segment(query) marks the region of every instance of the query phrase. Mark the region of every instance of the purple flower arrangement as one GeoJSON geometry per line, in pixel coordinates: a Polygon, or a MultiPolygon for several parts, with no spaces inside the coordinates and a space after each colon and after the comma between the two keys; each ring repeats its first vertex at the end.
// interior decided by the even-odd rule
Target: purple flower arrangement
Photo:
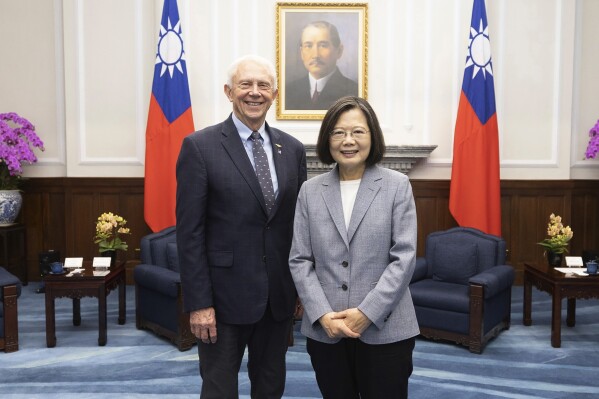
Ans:
{"type": "Polygon", "coordinates": [[[35,132],[35,127],[26,119],[13,112],[7,113],[0,113],[0,190],[9,190],[18,189],[18,185],[22,172],[22,163],[34,164],[38,159],[33,152],[33,147],[38,148],[42,151],[44,151],[43,143],[35,132]]]}
{"type": "Polygon", "coordinates": [[[585,158],[587,159],[591,158],[595,158],[599,150],[599,119],[596,124],[590,129],[589,134],[590,137],[586,152],[585,153],[585,158]]]}

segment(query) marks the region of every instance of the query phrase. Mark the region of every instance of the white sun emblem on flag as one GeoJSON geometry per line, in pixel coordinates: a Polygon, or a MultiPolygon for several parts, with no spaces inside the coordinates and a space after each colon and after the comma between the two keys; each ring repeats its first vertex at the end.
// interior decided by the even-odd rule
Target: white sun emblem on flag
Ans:
{"type": "Polygon", "coordinates": [[[167,69],[168,69],[171,79],[173,76],[175,66],[183,75],[181,60],[185,60],[185,55],[183,49],[183,41],[181,37],[181,25],[179,20],[173,29],[170,19],[168,17],[167,28],[161,25],[160,30],[160,36],[158,44],[158,50],[155,64],[162,63],[160,74],[161,78],[167,69]]]}
{"type": "Polygon", "coordinates": [[[483,29],[483,22],[481,18],[480,22],[480,26],[478,31],[471,26],[471,38],[467,53],[466,68],[474,64],[472,79],[477,75],[481,69],[485,80],[487,71],[492,76],[493,74],[491,60],[491,53],[490,42],[488,32],[488,26],[483,29]]]}

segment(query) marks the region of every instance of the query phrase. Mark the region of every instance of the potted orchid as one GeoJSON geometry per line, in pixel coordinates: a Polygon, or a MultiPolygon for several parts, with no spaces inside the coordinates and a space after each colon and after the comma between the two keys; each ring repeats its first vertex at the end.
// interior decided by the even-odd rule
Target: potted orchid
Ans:
{"type": "Polygon", "coordinates": [[[116,250],[127,250],[128,246],[126,242],[122,239],[121,235],[130,234],[130,229],[125,226],[127,222],[124,218],[111,212],[107,212],[100,215],[97,220],[96,225],[96,233],[93,242],[99,245],[99,251],[103,257],[111,257],[111,265],[114,265],[116,260],[116,250]]]}
{"type": "Polygon", "coordinates": [[[561,263],[563,254],[568,252],[567,247],[573,236],[573,230],[568,226],[564,226],[561,217],[552,213],[549,217],[549,222],[547,226],[547,233],[548,237],[538,243],[540,245],[546,249],[546,254],[548,261],[551,266],[559,266],[561,263]]]}
{"type": "Polygon", "coordinates": [[[96,234],[94,238],[95,239],[94,243],[99,244],[99,252],[113,251],[118,250],[127,250],[128,246],[126,242],[122,240],[121,235],[124,234],[130,234],[130,229],[125,227],[127,221],[122,217],[111,212],[104,213],[99,216],[96,223],[96,234]]]}
{"type": "Polygon", "coordinates": [[[37,148],[44,152],[43,143],[36,133],[34,125],[26,119],[13,112],[9,113],[0,113],[0,225],[12,224],[18,215],[22,202],[22,198],[18,189],[22,172],[22,165],[25,163],[32,164],[38,161],[32,149],[37,148]]]}
{"type": "Polygon", "coordinates": [[[596,124],[590,129],[589,134],[590,137],[586,152],[585,153],[585,159],[595,158],[599,150],[599,119],[596,124]]]}

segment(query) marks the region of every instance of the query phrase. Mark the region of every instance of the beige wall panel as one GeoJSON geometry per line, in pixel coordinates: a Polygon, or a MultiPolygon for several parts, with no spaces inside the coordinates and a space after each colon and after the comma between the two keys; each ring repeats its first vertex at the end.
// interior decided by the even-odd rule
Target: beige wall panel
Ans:
{"type": "Polygon", "coordinates": [[[150,36],[148,18],[153,12],[149,3],[140,0],[91,2],[78,0],[64,0],[65,38],[65,68],[67,79],[66,84],[68,176],[143,176],[145,141],[145,127],[151,87],[151,76],[155,50],[147,45],[150,36]]]}
{"type": "MultiPolygon", "coordinates": [[[[25,172],[31,176],[105,177],[142,177],[144,173],[145,131],[162,0],[19,0],[0,0],[0,33],[4,40],[3,55],[19,61],[0,64],[0,111],[16,110],[34,121],[48,148],[38,163],[25,172]]],[[[520,1],[496,0],[487,1],[500,132],[501,172],[502,179],[546,179],[599,178],[599,161],[582,159],[591,125],[599,118],[599,80],[595,78],[599,55],[597,20],[599,16],[599,0],[534,0],[520,1]]],[[[428,161],[419,163],[409,176],[414,179],[446,179],[450,178],[453,134],[467,46],[472,0],[369,0],[369,4],[368,95],[380,119],[388,144],[438,144],[428,161]]],[[[225,0],[213,1],[179,0],[195,125],[197,130],[225,119],[232,109],[223,92],[227,66],[237,57],[252,52],[276,61],[276,0],[225,0]]],[[[267,117],[270,123],[313,145],[320,125],[318,121],[276,121],[274,106],[267,117]]]]}
{"type": "Polygon", "coordinates": [[[220,56],[229,49],[222,48],[220,44],[223,39],[227,42],[229,40],[221,36],[219,29],[224,29],[231,21],[216,24],[212,22],[219,19],[219,13],[227,11],[223,6],[224,1],[210,1],[208,2],[189,2],[183,10],[182,3],[179,10],[183,17],[183,29],[185,50],[187,54],[191,100],[194,118],[195,129],[200,129],[214,123],[216,114],[222,114],[218,105],[224,98],[222,89],[225,74],[222,70],[220,56]],[[214,74],[218,70],[221,75],[214,74]]]}
{"type": "Polygon", "coordinates": [[[576,18],[577,31],[575,75],[574,87],[572,135],[572,178],[589,179],[599,179],[599,156],[595,159],[584,159],[589,139],[588,132],[595,124],[599,118],[599,80],[597,76],[599,61],[599,26],[596,21],[599,14],[599,1],[593,0],[585,0],[577,3],[576,18]]]}
{"type": "Polygon", "coordinates": [[[435,144],[439,147],[430,155],[429,163],[435,165],[446,166],[451,163],[454,129],[465,61],[468,37],[468,30],[463,28],[468,25],[468,19],[463,11],[465,7],[458,1],[439,2],[430,1],[430,13],[422,28],[428,39],[422,45],[428,56],[420,67],[426,69],[425,78],[420,86],[425,95],[423,103],[426,109],[422,122],[424,126],[423,131],[424,144],[435,144]],[[440,32],[440,27],[443,27],[444,32],[440,32]]]}
{"type": "Polygon", "coordinates": [[[61,35],[61,13],[60,2],[47,0],[42,2],[34,0],[13,1],[9,0],[0,0],[0,29],[2,61],[0,65],[0,112],[16,112],[30,121],[36,126],[36,131],[44,143],[45,152],[34,150],[38,160],[37,164],[24,166],[24,176],[42,176],[61,175],[65,173],[64,160],[65,156],[64,141],[64,106],[61,35]]]}
{"type": "Polygon", "coordinates": [[[143,153],[137,146],[138,127],[136,118],[132,118],[138,110],[136,102],[136,89],[139,82],[137,76],[139,67],[149,71],[148,66],[139,64],[137,48],[139,44],[139,24],[132,17],[138,12],[133,1],[105,0],[101,2],[80,1],[79,5],[82,9],[81,16],[83,20],[79,22],[82,29],[79,33],[82,40],[79,50],[83,50],[83,63],[81,72],[84,87],[80,94],[84,97],[79,99],[85,108],[84,136],[80,137],[83,163],[103,160],[116,162],[123,158],[137,161],[141,164],[143,153]]]}
{"type": "Polygon", "coordinates": [[[552,167],[556,164],[557,128],[556,102],[560,96],[554,80],[559,79],[560,66],[558,57],[561,50],[558,33],[560,25],[573,23],[556,18],[556,0],[527,0],[527,9],[524,13],[520,4],[514,4],[506,7],[505,25],[498,29],[505,38],[503,68],[502,85],[503,98],[501,102],[503,108],[497,119],[501,122],[501,131],[503,147],[501,157],[503,161],[524,164],[528,162],[540,162],[552,167]]]}

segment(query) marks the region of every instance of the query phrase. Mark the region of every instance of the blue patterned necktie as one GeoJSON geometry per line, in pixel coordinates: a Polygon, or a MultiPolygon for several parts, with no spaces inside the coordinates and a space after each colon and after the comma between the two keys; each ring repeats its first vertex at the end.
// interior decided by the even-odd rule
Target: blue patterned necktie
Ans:
{"type": "Polygon", "coordinates": [[[271,211],[275,203],[275,196],[269,165],[268,158],[261,142],[261,136],[259,132],[253,130],[251,137],[253,144],[252,150],[254,159],[255,170],[264,198],[268,214],[271,211]]]}

